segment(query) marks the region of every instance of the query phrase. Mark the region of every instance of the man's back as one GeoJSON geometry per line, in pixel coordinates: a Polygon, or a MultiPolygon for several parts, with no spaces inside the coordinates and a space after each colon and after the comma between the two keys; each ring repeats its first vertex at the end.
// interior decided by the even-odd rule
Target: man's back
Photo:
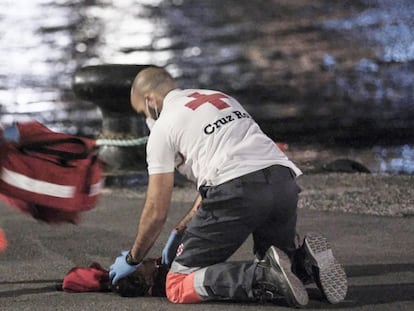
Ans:
{"type": "Polygon", "coordinates": [[[217,185],[229,180],[272,165],[278,164],[290,167],[299,175],[300,172],[277,147],[272,140],[263,133],[258,125],[237,101],[233,98],[220,92],[210,90],[189,89],[185,90],[173,90],[165,97],[162,113],[152,130],[148,144],[148,161],[150,173],[159,173],[171,171],[173,164],[182,172],[189,177],[195,177],[198,185],[217,185]]]}

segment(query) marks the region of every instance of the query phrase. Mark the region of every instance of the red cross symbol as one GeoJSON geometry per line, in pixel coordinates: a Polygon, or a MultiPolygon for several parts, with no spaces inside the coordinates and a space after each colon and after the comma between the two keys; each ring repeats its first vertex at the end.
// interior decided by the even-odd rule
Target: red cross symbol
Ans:
{"type": "Polygon", "coordinates": [[[196,92],[188,96],[191,97],[196,98],[195,100],[191,101],[184,106],[191,108],[189,109],[195,110],[202,105],[208,102],[209,103],[213,105],[218,109],[221,110],[230,107],[227,103],[220,99],[225,98],[229,98],[223,94],[219,93],[209,94],[211,95],[201,94],[197,92],[196,92]]]}
{"type": "Polygon", "coordinates": [[[177,257],[181,255],[184,249],[184,246],[182,242],[177,249],[176,256],[177,257]]]}

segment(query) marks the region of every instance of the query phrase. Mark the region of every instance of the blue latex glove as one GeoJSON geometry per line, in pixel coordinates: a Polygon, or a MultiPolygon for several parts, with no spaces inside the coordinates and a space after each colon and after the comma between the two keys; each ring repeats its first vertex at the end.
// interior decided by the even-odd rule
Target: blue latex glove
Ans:
{"type": "Polygon", "coordinates": [[[3,132],[3,136],[4,140],[9,141],[15,142],[19,142],[20,136],[19,130],[17,126],[17,125],[14,124],[14,125],[4,128],[3,132]]]}
{"type": "Polygon", "coordinates": [[[125,250],[121,252],[121,256],[118,256],[115,261],[110,267],[109,277],[112,279],[112,285],[114,285],[121,279],[127,276],[135,271],[141,264],[142,263],[135,265],[131,265],[126,262],[126,257],[128,253],[129,252],[125,250]]]}
{"type": "Polygon", "coordinates": [[[181,241],[183,233],[176,231],[178,230],[173,230],[170,235],[163,249],[162,253],[161,264],[167,265],[170,266],[176,255],[177,249],[181,241]]]}

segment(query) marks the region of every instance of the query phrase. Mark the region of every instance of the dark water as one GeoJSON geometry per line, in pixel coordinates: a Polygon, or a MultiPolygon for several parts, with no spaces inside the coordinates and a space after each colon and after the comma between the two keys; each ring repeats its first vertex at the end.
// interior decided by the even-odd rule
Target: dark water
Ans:
{"type": "Polygon", "coordinates": [[[320,158],[353,157],[377,172],[414,173],[414,4],[411,0],[310,1],[300,0],[258,1],[134,0],[0,0],[0,121],[5,124],[30,118],[35,118],[56,130],[95,137],[99,132],[101,123],[100,113],[93,104],[77,100],[71,90],[73,74],[81,66],[113,63],[124,64],[152,64],[165,67],[175,76],[183,87],[201,87],[221,89],[237,96],[268,133],[276,140],[288,141],[293,156],[304,161],[320,158]]]}

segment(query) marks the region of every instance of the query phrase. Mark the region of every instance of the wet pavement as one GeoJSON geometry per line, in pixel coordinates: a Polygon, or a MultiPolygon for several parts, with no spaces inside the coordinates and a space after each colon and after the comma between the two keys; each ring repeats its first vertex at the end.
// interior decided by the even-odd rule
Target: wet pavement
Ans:
{"type": "MultiPolygon", "coordinates": [[[[414,231],[413,221],[414,207],[410,200],[413,196],[412,189],[406,186],[414,181],[412,176],[390,175],[373,176],[368,174],[313,174],[299,178],[299,182],[303,190],[300,196],[298,230],[301,235],[313,231],[321,232],[328,237],[337,258],[345,267],[349,280],[349,290],[345,301],[337,305],[330,305],[322,300],[319,293],[314,286],[308,287],[310,298],[309,310],[412,310],[414,306],[414,249],[410,247],[414,231]]],[[[286,306],[229,303],[208,303],[200,305],[172,305],[164,298],[122,298],[112,293],[66,293],[57,291],[56,286],[70,269],[76,266],[88,266],[95,261],[108,268],[120,250],[129,248],[134,238],[139,215],[144,201],[145,188],[130,189],[106,188],[97,207],[84,215],[82,222],[78,225],[49,226],[35,221],[12,209],[0,204],[0,227],[4,229],[10,244],[6,252],[0,256],[0,310],[209,310],[287,310],[286,306]]],[[[193,186],[185,185],[174,189],[171,211],[164,229],[149,256],[158,258],[170,231],[189,207],[195,196],[193,186]]],[[[252,258],[252,242],[249,238],[233,256],[231,260],[243,260],[252,258]]]]}
{"type": "Polygon", "coordinates": [[[291,149],[329,153],[332,161],[345,148],[355,148],[352,152],[364,157],[374,172],[407,173],[412,175],[414,136],[414,83],[413,20],[414,6],[411,0],[370,0],[335,2],[324,0],[310,2],[302,0],[286,1],[224,1],[214,0],[202,3],[194,0],[82,0],[70,1],[32,0],[6,0],[1,3],[0,20],[0,119],[2,123],[34,118],[59,131],[97,137],[101,127],[101,115],[93,104],[76,99],[72,91],[72,81],[75,70],[83,66],[113,63],[122,64],[151,64],[165,67],[175,76],[182,87],[203,87],[220,89],[237,97],[262,127],[273,139],[290,143],[291,149]]]}

